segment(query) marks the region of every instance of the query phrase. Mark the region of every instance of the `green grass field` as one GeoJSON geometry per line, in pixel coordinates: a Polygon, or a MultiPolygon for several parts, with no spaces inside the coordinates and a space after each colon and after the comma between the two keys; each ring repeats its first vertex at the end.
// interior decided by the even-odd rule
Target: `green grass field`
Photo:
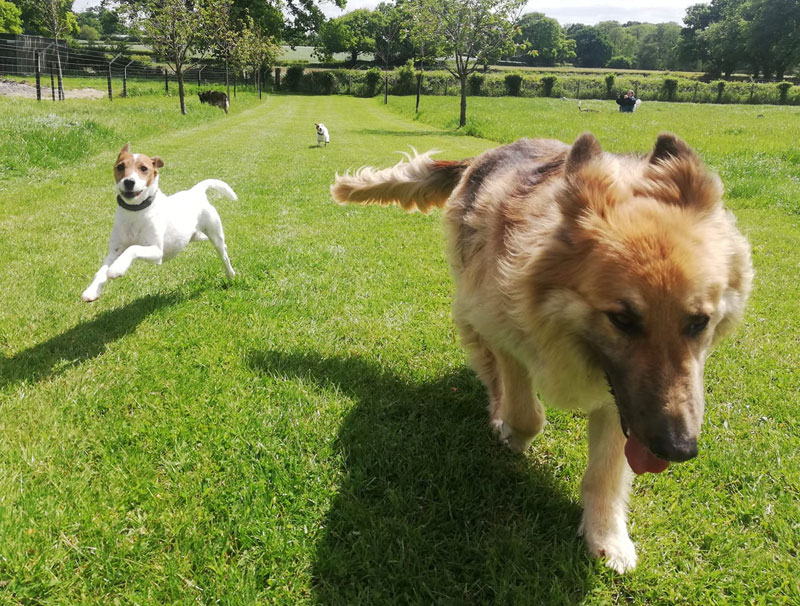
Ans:
{"type": "Polygon", "coordinates": [[[687,604],[798,604],[800,600],[796,559],[800,534],[800,448],[796,410],[800,392],[800,202],[797,109],[653,104],[625,117],[599,101],[594,115],[553,99],[470,99],[470,136],[452,130],[458,99],[426,97],[419,120],[413,117],[413,99],[391,98],[389,108],[370,98],[242,95],[228,114],[190,101],[188,116],[180,117],[175,97],[46,104],[0,98],[0,526],[0,603],[14,604],[687,604]],[[439,215],[406,215],[397,209],[341,207],[329,201],[328,188],[335,172],[366,163],[384,165],[399,160],[398,150],[437,148],[441,158],[463,158],[523,135],[571,138],[592,129],[610,152],[647,151],[658,131],[671,129],[690,141],[724,177],[730,205],[752,244],[757,276],[751,306],[739,332],[715,352],[706,366],[707,410],[699,458],[634,482],[629,529],[639,551],[639,568],[620,578],[589,558],[576,532],[580,518],[579,485],[586,459],[585,422],[579,415],[549,410],[549,424],[525,456],[515,456],[495,444],[487,424],[484,389],[467,366],[450,318],[451,284],[443,252],[439,215]],[[237,279],[228,284],[210,244],[196,244],[165,266],[134,265],[126,277],[109,284],[100,301],[89,306],[78,299],[103,258],[113,218],[112,163],[126,140],[137,150],[164,158],[161,185],[168,194],[210,177],[223,178],[238,192],[238,203],[217,198],[237,279]],[[333,139],[328,148],[316,148],[313,122],[325,121],[333,139]]]}

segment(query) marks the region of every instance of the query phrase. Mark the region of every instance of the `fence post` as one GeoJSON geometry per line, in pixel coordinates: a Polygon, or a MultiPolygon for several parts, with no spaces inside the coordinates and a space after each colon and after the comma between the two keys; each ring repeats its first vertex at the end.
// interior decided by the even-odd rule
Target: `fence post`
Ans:
{"type": "Polygon", "coordinates": [[[751,103],[752,105],[754,92],[755,87],[755,83],[752,83],[750,91],[749,103],[751,103]]]}
{"type": "MultiPolygon", "coordinates": [[[[55,77],[54,79],[54,67],[52,61],[49,64],[50,77],[51,83],[51,87],[52,101],[55,102],[56,100],[55,77]]],[[[59,100],[61,100],[61,94],[59,89],[59,100]]]]}
{"type": "Polygon", "coordinates": [[[281,68],[276,66],[275,71],[275,86],[276,90],[280,89],[281,81],[281,68]]]}
{"type": "Polygon", "coordinates": [[[202,86],[201,85],[201,76],[204,66],[203,66],[198,69],[198,87],[202,86]]]}
{"type": "Polygon", "coordinates": [[[36,91],[37,101],[41,101],[41,95],[40,72],[40,55],[39,51],[35,51],[35,69],[36,91]]]}
{"type": "Polygon", "coordinates": [[[169,83],[168,76],[168,72],[166,67],[164,67],[165,89],[165,93],[169,95],[169,86],[168,88],[169,83]]]}
{"type": "Polygon", "coordinates": [[[133,63],[133,59],[129,63],[124,66],[123,77],[123,88],[122,97],[125,98],[127,97],[127,67],[133,63]]]}
{"type": "Polygon", "coordinates": [[[108,86],[108,94],[109,100],[113,100],[112,97],[112,76],[111,65],[120,57],[121,53],[118,53],[108,64],[107,82],[108,86]]]}
{"type": "Polygon", "coordinates": [[[698,89],[699,83],[695,83],[693,94],[693,102],[696,102],[697,93],[698,89]]]}
{"type": "Polygon", "coordinates": [[[580,80],[577,80],[577,84],[576,97],[578,99],[580,99],[580,92],[581,84],[580,80]]]}

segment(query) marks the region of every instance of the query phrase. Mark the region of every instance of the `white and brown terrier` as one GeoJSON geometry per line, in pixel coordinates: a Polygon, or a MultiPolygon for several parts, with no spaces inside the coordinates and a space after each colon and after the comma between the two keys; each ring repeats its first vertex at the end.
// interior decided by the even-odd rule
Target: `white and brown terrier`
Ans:
{"type": "Polygon", "coordinates": [[[190,189],[167,196],[159,188],[159,168],[165,166],[161,158],[132,153],[127,142],[120,152],[113,169],[117,207],[107,255],[91,283],[82,294],[82,300],[89,302],[98,299],[107,280],[124,276],[133,261],[140,259],[156,264],[171,259],[183,250],[189,242],[211,240],[221,259],[227,276],[232,279],[235,274],[228,257],[221,220],[217,211],[209,202],[206,195],[207,189],[213,189],[228,199],[237,200],[236,194],[225,182],[214,179],[204,180],[190,189]]]}
{"type": "Polygon", "coordinates": [[[330,137],[329,132],[327,128],[324,124],[320,123],[315,123],[315,126],[317,138],[317,145],[319,146],[324,143],[327,146],[330,142],[330,137]]]}

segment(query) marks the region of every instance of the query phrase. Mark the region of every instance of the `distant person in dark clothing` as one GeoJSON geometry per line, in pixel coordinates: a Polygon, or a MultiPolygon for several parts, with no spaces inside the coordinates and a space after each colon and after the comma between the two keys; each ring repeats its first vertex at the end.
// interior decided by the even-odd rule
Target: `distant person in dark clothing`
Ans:
{"type": "Polygon", "coordinates": [[[615,102],[620,106],[619,109],[622,112],[633,112],[637,106],[638,101],[634,95],[634,91],[629,89],[624,96],[620,96],[615,102]]]}

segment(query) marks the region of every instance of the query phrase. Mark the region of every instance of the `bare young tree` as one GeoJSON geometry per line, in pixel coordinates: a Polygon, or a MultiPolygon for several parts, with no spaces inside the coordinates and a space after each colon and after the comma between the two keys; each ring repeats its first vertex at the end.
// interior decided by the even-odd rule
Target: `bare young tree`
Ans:
{"type": "Polygon", "coordinates": [[[414,21],[418,37],[440,41],[447,57],[454,61],[454,67],[449,61],[445,68],[459,80],[461,97],[459,127],[466,125],[467,87],[467,77],[490,60],[513,48],[514,25],[526,0],[411,0],[411,9],[417,16],[414,21]]]}
{"type": "Polygon", "coordinates": [[[58,95],[60,100],[64,100],[63,77],[59,45],[59,39],[64,39],[66,34],[74,30],[77,31],[77,21],[74,14],[71,12],[72,0],[39,0],[39,8],[41,15],[43,25],[46,30],[54,39],[54,45],[57,65],[58,87],[58,95]]]}

